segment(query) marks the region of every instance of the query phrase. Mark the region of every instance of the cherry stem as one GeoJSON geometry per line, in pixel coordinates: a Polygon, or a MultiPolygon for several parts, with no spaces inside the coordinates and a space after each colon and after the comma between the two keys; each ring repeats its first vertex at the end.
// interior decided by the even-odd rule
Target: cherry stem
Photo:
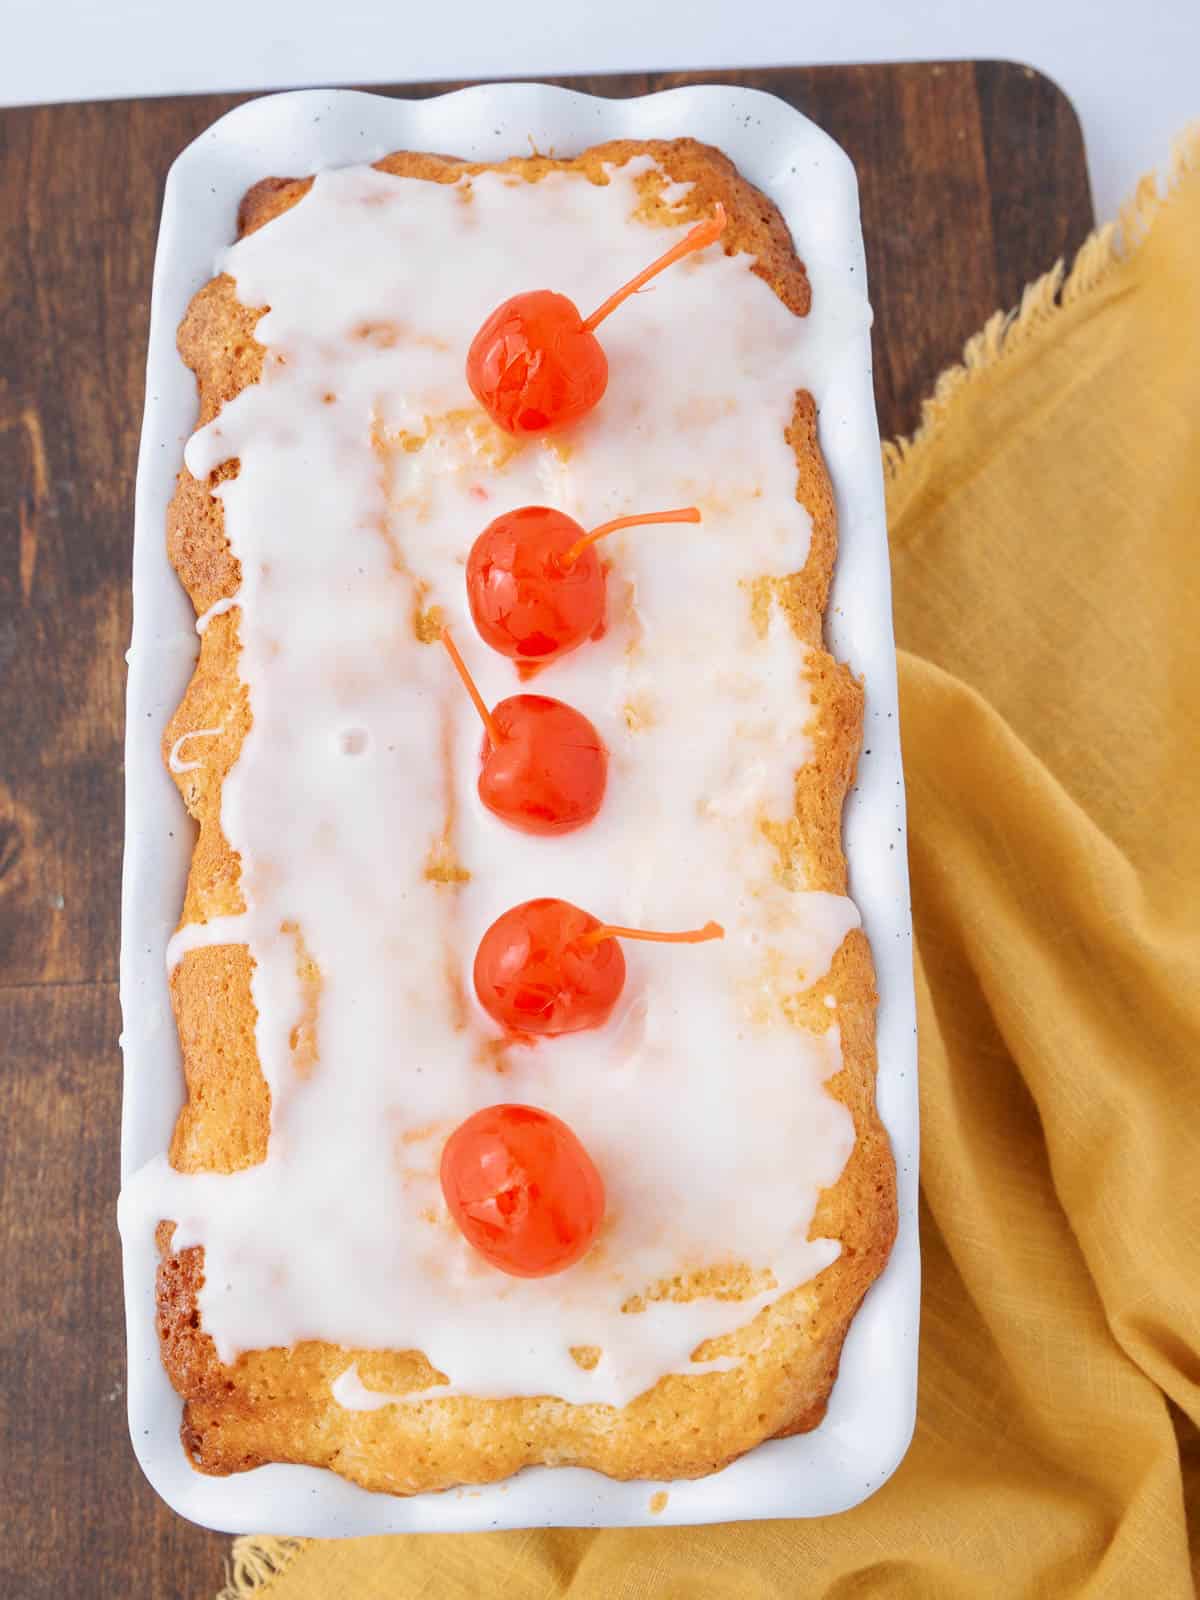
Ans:
{"type": "Polygon", "coordinates": [[[448,628],[443,628],[441,636],[444,645],[484,725],[488,739],[493,749],[497,748],[502,742],[502,737],[493,717],[481,695],[459,651],[452,638],[448,628]]]}
{"type": "Polygon", "coordinates": [[[569,569],[587,547],[611,533],[632,526],[673,523],[698,523],[702,520],[700,510],[695,506],[655,513],[621,517],[599,525],[573,544],[557,561],[561,568],[569,569]]]}
{"type": "Polygon", "coordinates": [[[623,938],[654,942],[695,944],[724,937],[724,928],[718,922],[710,921],[701,928],[677,932],[658,932],[613,925],[601,925],[582,936],[581,943],[595,944],[611,938],[623,938]]]}
{"type": "Polygon", "coordinates": [[[699,223],[671,248],[609,297],[582,324],[584,330],[592,331],[630,296],[664,270],[685,256],[714,242],[724,230],[727,220],[724,208],[718,201],[713,216],[699,223]]]}

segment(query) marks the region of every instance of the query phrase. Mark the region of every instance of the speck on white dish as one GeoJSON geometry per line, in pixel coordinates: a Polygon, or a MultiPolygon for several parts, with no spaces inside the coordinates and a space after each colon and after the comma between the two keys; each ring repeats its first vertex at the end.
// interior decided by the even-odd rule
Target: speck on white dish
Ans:
{"type": "MultiPolygon", "coordinates": [[[[867,689],[864,752],[844,820],[851,889],[872,945],[878,976],[878,1104],[898,1165],[899,1233],[890,1262],[853,1322],[825,1421],[813,1433],[766,1443],[708,1479],[675,1483],[618,1483],[579,1469],[529,1469],[501,1485],[403,1498],[368,1492],[320,1469],[272,1464],[226,1479],[198,1474],[179,1445],[181,1405],[160,1364],[155,1328],[153,1238],[125,1244],[130,1430],[138,1460],[158,1493],[180,1514],[216,1530],[330,1537],[555,1525],[617,1526],[826,1515],[855,1505],[885,1482],[906,1451],[914,1423],[919,1298],[916,1047],[904,809],[887,542],[866,318],[818,400],[822,446],[837,495],[840,549],[825,633],[831,649],[862,675],[867,689]]],[[[719,147],[782,208],[802,258],[832,242],[855,293],[867,294],[855,175],[847,157],[826,135],[785,103],[758,91],[707,84],[629,100],[602,99],[540,85],[488,85],[416,102],[346,91],[303,91],[255,100],[223,118],[179,155],[167,179],[153,290],[146,404],[137,482],[133,568],[134,620],[127,695],[125,856],[122,915],[121,994],[124,1022],[123,1179],[166,1148],[182,1097],[182,1071],[166,982],[165,947],[179,916],[192,835],[159,751],[162,732],[190,680],[198,645],[191,606],[167,561],[163,522],[186,440],[196,424],[194,380],[175,352],[175,331],[191,296],[211,276],[216,253],[234,238],[239,198],[257,179],[373,160],[394,149],[432,150],[488,161],[536,147],[565,155],[606,139],[692,136],[719,147]]]]}

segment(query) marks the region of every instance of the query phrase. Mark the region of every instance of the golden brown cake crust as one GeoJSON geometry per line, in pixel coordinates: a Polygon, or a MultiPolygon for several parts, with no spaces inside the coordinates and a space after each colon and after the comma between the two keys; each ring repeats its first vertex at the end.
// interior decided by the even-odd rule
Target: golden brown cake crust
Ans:
{"type": "MultiPolygon", "coordinates": [[[[275,1460],[325,1466],[373,1490],[404,1494],[495,1480],[534,1463],[588,1466],[620,1479],[695,1477],[716,1470],[766,1438],[813,1429],[823,1418],[847,1329],[867,1289],[885,1265],[896,1231],[895,1165],[875,1107],[874,978],[868,941],[859,930],[848,935],[819,986],[788,1003],[796,1025],[819,1032],[837,1015],[844,1063],[827,1087],[852,1113],[857,1141],[840,1179],[820,1197],[810,1234],[841,1240],[839,1259],[809,1283],[779,1298],[739,1331],[701,1346],[698,1357],[739,1356],[736,1370],[665,1377],[627,1406],[574,1405],[552,1398],[423,1400],[364,1412],[343,1409],[332,1397],[329,1384],[354,1360],[366,1386],[395,1393],[435,1379],[419,1352],[353,1350],[318,1342],[251,1352],[224,1366],[199,1321],[203,1250],[171,1251],[172,1222],[159,1225],[158,1328],[164,1365],[185,1403],[182,1441],[199,1470],[227,1474],[275,1460]]],[[[797,498],[812,519],[811,549],[804,570],[787,580],[763,580],[754,600],[765,608],[773,588],[810,654],[813,759],[797,774],[795,817],[771,833],[783,870],[799,887],[846,892],[840,813],[855,771],[862,729],[862,686],[823,649],[822,624],[836,550],[835,503],[818,444],[815,402],[801,390],[784,431],[797,459],[797,498]]],[[[190,951],[173,972],[171,987],[188,1089],[169,1155],[180,1171],[234,1171],[266,1159],[271,1102],[256,1054],[250,952],[242,945],[190,951]]],[[[639,215],[648,225],[708,214],[719,199],[729,215],[724,249],[755,254],[754,270],[796,315],[808,314],[811,290],[781,215],[718,150],[685,140],[599,144],[571,161],[533,155],[498,165],[534,183],[551,170],[574,170],[590,182],[606,182],[605,167],[648,153],[667,181],[692,184],[685,203],[665,206],[656,171],[639,180],[639,215]]],[[[237,605],[208,623],[193,681],[164,735],[164,756],[185,732],[222,726],[202,767],[174,777],[198,829],[181,924],[242,910],[237,858],[219,829],[221,782],[237,758],[252,712],[239,672],[237,605]]],[[[239,305],[231,278],[221,275],[198,291],[179,329],[179,350],[197,378],[202,423],[260,375],[263,351],[253,335],[261,310],[239,305]]],[[[181,470],[166,524],[170,557],[199,614],[238,591],[241,574],[224,534],[222,504],[209,490],[238,469],[233,461],[202,484],[181,470]]],[[[312,180],[269,178],[251,188],[239,209],[239,233],[263,227],[302,197],[312,180]]],[[[376,163],[381,170],[415,181],[451,182],[492,167],[401,151],[376,163]]]]}

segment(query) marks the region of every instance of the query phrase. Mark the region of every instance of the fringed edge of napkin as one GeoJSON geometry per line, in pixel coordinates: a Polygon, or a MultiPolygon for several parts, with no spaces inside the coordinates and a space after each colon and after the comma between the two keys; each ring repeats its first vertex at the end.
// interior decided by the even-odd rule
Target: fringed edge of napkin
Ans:
{"type": "Polygon", "coordinates": [[[1174,141],[1164,186],[1154,172],[1143,177],[1115,220],[1097,228],[1079,248],[1068,275],[1062,258],[1047,272],[1025,288],[1018,308],[995,312],[964,347],[962,362],[945,370],[937,380],[932,395],[923,400],[919,425],[911,435],[882,444],[885,483],[890,489],[938,435],[955,400],[967,385],[1052,325],[1061,312],[1103,284],[1112,271],[1133,254],[1148,235],[1157,216],[1186,177],[1200,171],[1200,121],[1185,128],[1174,141]]]}
{"type": "Polygon", "coordinates": [[[214,1600],[261,1600],[267,1588],[284,1573],[308,1542],[304,1539],[258,1535],[246,1535],[235,1539],[230,1560],[226,1568],[227,1581],[214,1600]]]}
{"type": "MultiPolygon", "coordinates": [[[[964,346],[962,362],[942,372],[931,396],[923,400],[920,423],[912,435],[882,444],[884,479],[890,488],[935,439],[955,399],[968,384],[1050,326],[1062,311],[1102,284],[1110,273],[1140,247],[1158,214],[1187,175],[1200,172],[1200,122],[1189,126],[1175,140],[1164,186],[1155,174],[1144,175],[1116,221],[1098,227],[1078,250],[1068,275],[1062,260],[1025,288],[1018,308],[996,312],[964,346]]],[[[306,1539],[245,1534],[234,1541],[225,1584],[214,1600],[261,1600],[311,1541],[306,1539]]]]}

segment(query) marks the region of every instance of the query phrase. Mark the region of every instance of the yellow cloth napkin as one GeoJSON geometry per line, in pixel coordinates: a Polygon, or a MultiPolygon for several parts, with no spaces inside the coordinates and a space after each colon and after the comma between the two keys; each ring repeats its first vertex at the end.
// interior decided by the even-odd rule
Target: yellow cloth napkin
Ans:
{"type": "Polygon", "coordinates": [[[396,1537],[354,1543],[239,1540],[229,1594],[284,1600],[397,1600],[505,1595],[506,1600],[814,1597],[1192,1594],[1185,1498],[1200,1539],[1200,421],[1200,128],[1178,154],[1165,202],[1148,179],[1120,223],[1089,240],[1065,283],[1059,270],[1029,289],[1015,317],[994,319],[940,384],[915,441],[886,449],[920,1002],[924,1294],[918,1427],[910,1453],[893,1479],[867,1503],[839,1518],[698,1528],[396,1537]]]}

